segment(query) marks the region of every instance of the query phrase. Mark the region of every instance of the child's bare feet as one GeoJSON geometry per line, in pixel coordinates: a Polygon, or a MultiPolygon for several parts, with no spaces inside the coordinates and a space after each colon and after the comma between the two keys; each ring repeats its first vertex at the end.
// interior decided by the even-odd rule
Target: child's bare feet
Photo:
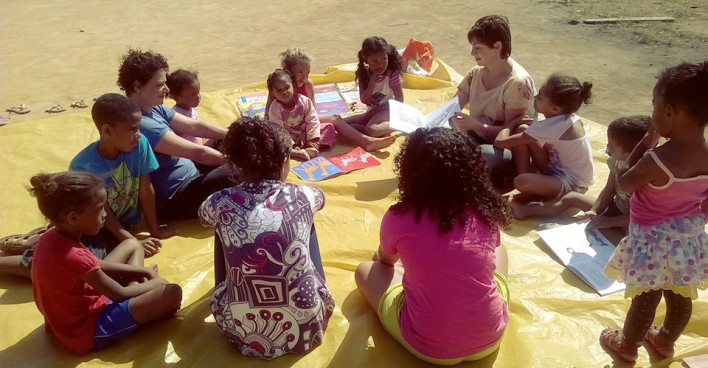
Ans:
{"type": "Polygon", "coordinates": [[[390,136],[377,138],[373,137],[365,136],[366,143],[361,147],[366,151],[371,152],[369,151],[374,151],[385,148],[391,145],[395,142],[396,138],[395,136],[390,136]]]}
{"type": "Polygon", "coordinates": [[[525,211],[525,209],[526,205],[515,200],[510,200],[509,203],[513,215],[516,219],[520,220],[525,218],[529,216],[528,215],[525,211]]]}

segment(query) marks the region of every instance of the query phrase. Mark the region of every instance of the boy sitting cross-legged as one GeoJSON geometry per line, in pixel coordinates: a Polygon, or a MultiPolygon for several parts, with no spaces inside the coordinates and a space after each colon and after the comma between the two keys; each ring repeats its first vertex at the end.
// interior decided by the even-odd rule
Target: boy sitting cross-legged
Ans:
{"type": "Polygon", "coordinates": [[[105,179],[107,193],[106,210],[107,214],[104,226],[96,236],[83,236],[82,241],[97,257],[102,258],[123,240],[135,238],[129,230],[140,224],[143,217],[147,228],[151,236],[140,241],[146,256],[154,255],[162,244],[159,239],[169,237],[175,234],[174,229],[159,226],[156,215],[155,195],[149,174],[159,166],[148,141],[139,132],[142,117],[139,106],[123,95],[112,93],[98,97],[92,109],[92,117],[100,134],[100,139],[92,143],[76,155],[69,166],[71,171],[86,171],[105,179]]]}

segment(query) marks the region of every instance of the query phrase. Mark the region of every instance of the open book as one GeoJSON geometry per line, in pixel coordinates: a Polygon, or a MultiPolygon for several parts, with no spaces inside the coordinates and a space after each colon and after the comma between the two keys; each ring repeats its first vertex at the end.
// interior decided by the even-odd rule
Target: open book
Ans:
{"type": "Polygon", "coordinates": [[[454,117],[455,113],[461,112],[457,95],[453,99],[434,111],[424,116],[418,109],[412,106],[393,99],[389,100],[389,104],[390,116],[389,120],[390,128],[396,130],[406,133],[411,133],[419,128],[424,128],[445,127],[450,128],[450,119],[454,117]]]}
{"type": "Polygon", "coordinates": [[[301,179],[310,182],[318,181],[356,170],[374,166],[380,165],[380,161],[360,147],[356,147],[355,149],[343,154],[327,157],[319,156],[291,168],[301,179]]]}
{"type": "Polygon", "coordinates": [[[606,276],[603,271],[615,248],[609,240],[596,229],[586,229],[587,222],[581,222],[556,227],[546,230],[538,231],[538,234],[546,243],[563,264],[602,296],[626,289],[625,285],[606,276]]]}

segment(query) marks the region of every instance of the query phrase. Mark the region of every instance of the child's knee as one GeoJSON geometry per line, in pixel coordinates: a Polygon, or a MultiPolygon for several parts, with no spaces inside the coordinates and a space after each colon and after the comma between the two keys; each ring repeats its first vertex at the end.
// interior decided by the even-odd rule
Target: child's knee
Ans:
{"type": "Polygon", "coordinates": [[[162,300],[164,301],[166,310],[176,311],[180,309],[183,294],[180,286],[176,284],[164,284],[163,296],[162,300]]]}
{"type": "Polygon", "coordinates": [[[359,264],[356,269],[355,274],[355,281],[358,286],[364,283],[365,283],[366,280],[371,269],[373,262],[371,261],[367,261],[359,264]]]}
{"type": "Polygon", "coordinates": [[[514,183],[514,187],[518,190],[522,192],[526,192],[529,191],[532,186],[533,182],[530,175],[525,174],[521,174],[521,175],[516,176],[513,181],[514,183]]]}

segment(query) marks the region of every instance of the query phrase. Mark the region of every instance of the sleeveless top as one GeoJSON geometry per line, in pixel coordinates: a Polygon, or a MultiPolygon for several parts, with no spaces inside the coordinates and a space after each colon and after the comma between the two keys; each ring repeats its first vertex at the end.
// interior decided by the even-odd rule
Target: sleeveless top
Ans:
{"type": "Polygon", "coordinates": [[[700,205],[708,196],[708,175],[701,175],[689,178],[676,178],[653,151],[647,151],[649,155],[669,178],[668,182],[661,186],[656,186],[649,183],[635,192],[630,201],[630,222],[642,225],[654,225],[669,219],[704,215],[700,205]]]}

